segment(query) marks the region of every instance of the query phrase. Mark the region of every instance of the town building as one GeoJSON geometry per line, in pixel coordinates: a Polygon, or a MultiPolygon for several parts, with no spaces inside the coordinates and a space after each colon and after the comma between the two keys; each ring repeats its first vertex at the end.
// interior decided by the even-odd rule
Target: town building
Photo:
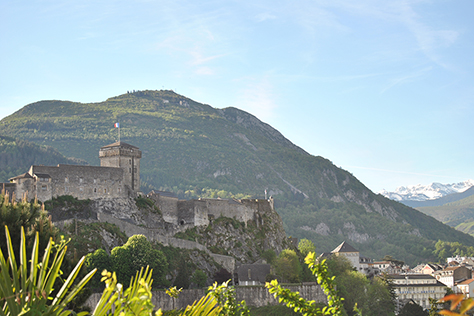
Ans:
{"type": "MultiPolygon", "coordinates": [[[[397,274],[395,275],[390,275],[391,280],[392,279],[394,291],[397,297],[397,301],[409,300],[410,299],[425,309],[430,309],[430,298],[438,300],[444,297],[446,293],[446,285],[438,281],[437,279],[430,275],[422,274],[397,274]]],[[[403,305],[402,303],[397,305],[403,305]]]]}
{"type": "Polygon", "coordinates": [[[237,269],[238,277],[238,284],[241,286],[264,285],[266,281],[266,276],[271,273],[271,267],[269,264],[257,263],[252,264],[243,264],[237,269]]]}
{"type": "Polygon", "coordinates": [[[457,284],[456,286],[457,290],[454,292],[459,293],[463,293],[466,297],[467,298],[474,297],[474,279],[468,279],[457,284]]]}
{"type": "Polygon", "coordinates": [[[472,271],[464,266],[451,266],[453,267],[448,267],[442,270],[437,271],[433,274],[436,279],[454,290],[455,290],[455,285],[464,281],[472,278],[472,271]]]}
{"type": "Polygon", "coordinates": [[[338,256],[345,256],[356,270],[356,271],[360,271],[360,252],[350,245],[345,241],[342,242],[342,243],[331,252],[331,254],[338,256]]]}

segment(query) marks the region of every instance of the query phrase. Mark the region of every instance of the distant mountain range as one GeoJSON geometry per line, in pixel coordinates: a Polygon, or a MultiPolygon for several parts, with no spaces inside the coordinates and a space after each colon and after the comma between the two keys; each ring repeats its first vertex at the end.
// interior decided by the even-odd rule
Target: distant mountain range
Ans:
{"type": "MultiPolygon", "coordinates": [[[[474,186],[474,180],[468,180],[463,182],[449,184],[433,183],[426,185],[417,184],[419,185],[400,186],[393,192],[383,190],[379,193],[388,198],[405,204],[412,207],[427,206],[431,203],[416,203],[419,202],[438,200],[449,195],[454,195],[462,193],[474,186]]],[[[432,204],[429,206],[441,205],[449,201],[441,200],[440,204],[438,203],[432,204]]],[[[460,199],[471,194],[466,195],[460,195],[459,198],[460,199]]]]}
{"type": "Polygon", "coordinates": [[[446,184],[434,183],[424,186],[421,185],[401,187],[397,188],[395,192],[390,192],[384,191],[380,193],[385,196],[398,201],[408,206],[415,208],[420,211],[435,218],[440,221],[459,230],[469,234],[474,235],[474,180],[468,180],[463,182],[451,184],[446,184]]]}
{"type": "MultiPolygon", "coordinates": [[[[372,192],[349,172],[339,168],[326,158],[311,155],[287,139],[278,131],[249,113],[233,108],[216,109],[170,91],[138,91],[110,98],[99,103],[83,103],[51,100],[32,103],[0,121],[0,135],[52,147],[66,157],[77,157],[92,165],[99,165],[98,152],[100,147],[115,142],[118,135],[113,123],[120,122],[121,140],[138,147],[142,150],[141,169],[142,191],[147,192],[153,189],[173,191],[181,198],[248,196],[255,198],[263,198],[265,190],[275,198],[276,209],[282,218],[286,232],[289,236],[312,239],[318,252],[328,252],[345,240],[367,257],[380,259],[389,254],[412,265],[424,261],[433,261],[437,258],[433,251],[438,240],[457,242],[474,247],[474,238],[456,230],[412,208],[372,192]]],[[[32,161],[19,159],[16,164],[21,164],[25,173],[32,161]]],[[[0,164],[0,170],[6,166],[0,164]]]]}

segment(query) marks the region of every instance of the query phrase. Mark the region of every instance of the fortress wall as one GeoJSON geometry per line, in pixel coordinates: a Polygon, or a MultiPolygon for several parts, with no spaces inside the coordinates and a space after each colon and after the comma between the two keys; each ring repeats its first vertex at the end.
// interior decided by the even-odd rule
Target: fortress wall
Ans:
{"type": "Polygon", "coordinates": [[[156,206],[159,208],[162,213],[164,221],[174,224],[178,224],[178,197],[171,197],[165,196],[158,194],[149,194],[148,197],[154,201],[156,206]]]}
{"type": "Polygon", "coordinates": [[[235,269],[235,258],[229,256],[217,254],[211,253],[213,254],[210,254],[214,261],[219,264],[225,269],[229,272],[233,274],[233,273],[235,269]]]}
{"type": "Polygon", "coordinates": [[[194,200],[179,200],[178,203],[178,225],[193,224],[194,224],[194,200]]]}
{"type": "MultiPolygon", "coordinates": [[[[123,175],[123,170],[119,168],[90,166],[68,165],[60,165],[56,166],[32,166],[32,173],[39,173],[48,174],[52,177],[51,190],[52,196],[71,195],[80,199],[115,198],[128,196],[128,192],[125,187],[122,181],[123,175]]],[[[36,191],[40,200],[45,201],[42,197],[41,187],[37,185],[36,191]]]]}
{"type": "Polygon", "coordinates": [[[230,200],[206,199],[209,214],[213,215],[217,218],[221,216],[230,218],[234,218],[245,223],[250,220],[254,220],[254,215],[258,208],[253,208],[234,200],[230,200]]]}
{"type": "MultiPolygon", "coordinates": [[[[205,295],[205,289],[186,289],[181,292],[177,299],[173,299],[167,295],[165,291],[152,291],[152,302],[155,306],[155,309],[170,310],[184,308],[191,304],[205,295]]],[[[270,305],[279,305],[278,301],[273,297],[264,286],[235,286],[236,300],[239,302],[245,299],[247,306],[260,307],[270,305]]],[[[313,284],[304,285],[288,285],[283,287],[295,292],[299,292],[302,297],[308,300],[313,300],[319,303],[327,303],[327,297],[319,285],[313,284]]],[[[95,293],[90,296],[85,305],[93,309],[95,308],[101,296],[101,293],[95,293]]]]}
{"type": "Polygon", "coordinates": [[[194,225],[197,226],[205,226],[209,225],[209,220],[207,204],[205,201],[199,200],[193,200],[194,204],[194,225]]]}

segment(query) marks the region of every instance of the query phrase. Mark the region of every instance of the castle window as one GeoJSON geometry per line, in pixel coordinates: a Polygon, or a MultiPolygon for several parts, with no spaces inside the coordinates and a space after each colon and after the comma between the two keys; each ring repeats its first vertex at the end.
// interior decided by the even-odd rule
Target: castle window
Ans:
{"type": "Polygon", "coordinates": [[[129,164],[132,164],[132,160],[130,158],[129,160],[129,164]]]}
{"type": "Polygon", "coordinates": [[[104,193],[107,193],[107,189],[104,189],[104,193]]]}
{"type": "Polygon", "coordinates": [[[129,173],[131,173],[131,168],[129,168],[129,173]]]}
{"type": "Polygon", "coordinates": [[[42,191],[46,191],[47,189],[47,185],[42,185],[42,191]]]}
{"type": "Polygon", "coordinates": [[[137,173],[137,169],[138,168],[134,167],[134,173],[137,173]]]}
{"type": "Polygon", "coordinates": [[[97,179],[94,178],[93,183],[96,184],[97,183],[97,179]]]}
{"type": "Polygon", "coordinates": [[[94,193],[98,192],[97,191],[96,187],[95,189],[94,187],[94,193]]]}
{"type": "Polygon", "coordinates": [[[80,182],[82,185],[83,182],[83,178],[80,178],[79,180],[79,184],[80,182]]]}
{"type": "Polygon", "coordinates": [[[66,176],[65,180],[65,183],[68,183],[68,178],[66,176]]]}

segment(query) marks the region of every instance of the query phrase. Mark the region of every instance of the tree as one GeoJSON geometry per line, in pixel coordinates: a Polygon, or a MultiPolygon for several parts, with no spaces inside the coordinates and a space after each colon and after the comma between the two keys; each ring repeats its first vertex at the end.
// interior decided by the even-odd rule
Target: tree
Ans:
{"type": "Polygon", "coordinates": [[[199,288],[201,288],[205,286],[207,281],[207,275],[202,270],[198,269],[196,269],[191,278],[191,282],[193,282],[199,288]]]}
{"type": "Polygon", "coordinates": [[[387,282],[380,278],[374,278],[371,283],[362,273],[354,271],[352,266],[345,256],[332,256],[328,263],[328,268],[332,277],[334,277],[339,291],[339,295],[344,298],[344,308],[348,316],[357,315],[353,308],[356,303],[363,315],[373,316],[380,315],[394,315],[394,306],[390,292],[390,289],[387,282]]]}
{"type": "Polygon", "coordinates": [[[111,252],[111,259],[114,269],[117,273],[117,277],[120,282],[126,282],[132,278],[139,269],[149,266],[153,269],[153,277],[154,281],[157,286],[162,286],[167,284],[165,277],[168,270],[168,264],[163,252],[153,248],[151,244],[144,235],[132,235],[123,246],[115,247],[111,252]]]}
{"type": "Polygon", "coordinates": [[[426,311],[419,305],[411,301],[407,302],[405,305],[399,312],[398,316],[429,316],[429,313],[426,311]]]}
{"type": "Polygon", "coordinates": [[[307,239],[301,239],[298,244],[298,249],[305,258],[309,252],[315,252],[315,246],[313,242],[307,239]]]}
{"type": "MultiPolygon", "coordinates": [[[[44,205],[40,205],[36,200],[32,202],[28,202],[25,197],[19,202],[15,202],[15,196],[10,197],[3,189],[0,195],[0,223],[2,227],[9,226],[10,236],[15,253],[20,248],[20,237],[21,226],[26,229],[25,239],[27,251],[30,251],[37,231],[40,247],[45,247],[52,236],[53,240],[58,240],[58,230],[52,223],[48,215],[44,208],[44,205]]],[[[4,241],[6,237],[4,229],[0,229],[0,240],[4,241]]],[[[1,242],[0,245],[2,251],[6,252],[6,243],[1,242]]],[[[41,248],[40,251],[41,253],[44,248],[41,248]]],[[[20,255],[16,253],[17,257],[20,255]]]]}
{"type": "Polygon", "coordinates": [[[275,264],[274,264],[277,276],[281,277],[284,280],[288,282],[296,283],[300,281],[300,277],[302,269],[297,255],[295,251],[290,249],[284,249],[275,261],[275,264]]]}
{"type": "MultiPolygon", "coordinates": [[[[85,258],[85,263],[86,267],[90,270],[97,269],[97,271],[101,272],[108,269],[112,268],[112,261],[110,257],[105,250],[100,248],[95,251],[95,252],[87,254],[85,258]]],[[[89,284],[89,287],[96,288],[103,288],[103,283],[100,282],[100,273],[99,275],[94,276],[89,284]]]]}

